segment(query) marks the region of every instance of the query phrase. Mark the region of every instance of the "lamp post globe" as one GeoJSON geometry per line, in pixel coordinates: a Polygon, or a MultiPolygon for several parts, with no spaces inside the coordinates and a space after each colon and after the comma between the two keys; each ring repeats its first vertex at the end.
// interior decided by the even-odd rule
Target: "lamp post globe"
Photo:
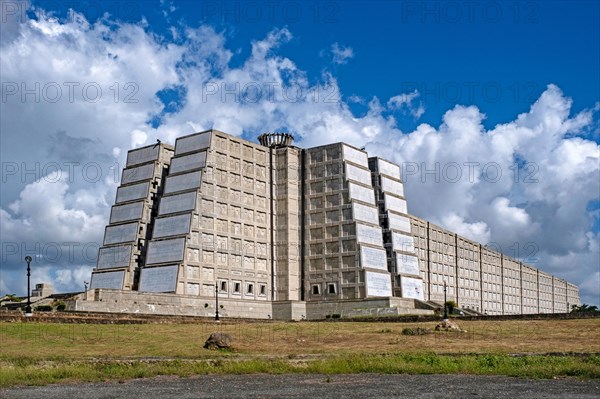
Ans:
{"type": "Polygon", "coordinates": [[[31,256],[27,256],[26,255],[25,260],[27,264],[27,304],[25,312],[25,316],[27,317],[31,317],[32,316],[32,312],[30,296],[30,278],[31,274],[30,269],[30,264],[32,260],[31,256]]]}

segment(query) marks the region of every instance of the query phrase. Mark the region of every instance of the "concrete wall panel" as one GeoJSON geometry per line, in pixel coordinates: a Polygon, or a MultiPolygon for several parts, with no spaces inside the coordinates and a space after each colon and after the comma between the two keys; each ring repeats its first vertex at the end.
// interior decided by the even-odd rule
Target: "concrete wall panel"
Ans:
{"type": "Polygon", "coordinates": [[[90,288],[93,289],[99,288],[112,289],[122,289],[125,273],[125,271],[114,271],[116,272],[92,273],[90,288]]]}
{"type": "Polygon", "coordinates": [[[149,185],[148,181],[143,183],[121,187],[117,188],[116,203],[121,203],[144,198],[148,197],[149,189],[149,185]]]}
{"type": "Polygon", "coordinates": [[[152,238],[159,238],[177,235],[188,234],[190,231],[191,213],[166,217],[157,218],[155,221],[153,233],[152,238]]]}
{"type": "Polygon", "coordinates": [[[185,153],[192,152],[207,148],[209,147],[211,140],[212,132],[204,132],[206,133],[197,134],[177,139],[175,149],[175,155],[179,155],[185,153]]]}
{"type": "Polygon", "coordinates": [[[203,152],[199,152],[184,156],[175,158],[172,159],[171,164],[169,171],[170,174],[173,174],[185,171],[197,169],[204,167],[206,164],[206,151],[201,151],[203,152]]]}
{"type": "Polygon", "coordinates": [[[361,262],[361,266],[364,267],[373,268],[382,270],[387,271],[387,262],[386,253],[384,249],[380,249],[363,246],[361,246],[360,250],[361,262]]]}
{"type": "Polygon", "coordinates": [[[379,273],[375,272],[365,271],[366,293],[366,297],[387,297],[392,296],[391,282],[390,275],[386,273],[379,273]]]}
{"type": "Polygon", "coordinates": [[[146,264],[152,264],[182,261],[184,253],[185,238],[175,238],[177,239],[172,239],[157,241],[150,241],[148,250],[146,264]]]}
{"type": "Polygon", "coordinates": [[[98,269],[108,268],[123,267],[128,267],[131,261],[132,252],[133,248],[132,245],[120,245],[122,246],[117,246],[100,248],[99,250],[97,266],[98,269]]]}
{"type": "Polygon", "coordinates": [[[108,226],[105,231],[104,241],[104,245],[107,245],[119,243],[133,242],[137,240],[138,226],[140,225],[136,222],[131,223],[120,225],[108,226]]]}
{"type": "Polygon", "coordinates": [[[147,164],[136,167],[125,169],[123,171],[122,177],[121,184],[127,184],[150,179],[153,177],[155,164],[151,163],[152,164],[147,164]]]}
{"type": "Polygon", "coordinates": [[[163,197],[160,202],[159,211],[159,215],[163,215],[167,214],[193,210],[196,206],[197,193],[195,192],[182,193],[182,194],[163,197]]]}
{"type": "Polygon", "coordinates": [[[143,201],[133,203],[129,204],[119,205],[113,206],[111,210],[110,221],[109,223],[116,223],[133,220],[140,219],[143,217],[143,208],[145,204],[143,201]]]}
{"type": "Polygon", "coordinates": [[[166,181],[165,190],[165,194],[181,191],[199,188],[201,183],[201,178],[202,174],[201,170],[189,173],[180,175],[172,176],[167,177],[166,181]]]}
{"type": "Polygon", "coordinates": [[[147,268],[143,268],[141,272],[140,283],[140,291],[147,292],[176,292],[178,272],[179,265],[170,265],[167,266],[147,268]]]}
{"type": "Polygon", "coordinates": [[[158,145],[153,145],[155,146],[141,148],[139,149],[129,151],[127,155],[127,161],[126,166],[129,167],[135,165],[157,160],[158,159],[159,147],[158,145]]]}

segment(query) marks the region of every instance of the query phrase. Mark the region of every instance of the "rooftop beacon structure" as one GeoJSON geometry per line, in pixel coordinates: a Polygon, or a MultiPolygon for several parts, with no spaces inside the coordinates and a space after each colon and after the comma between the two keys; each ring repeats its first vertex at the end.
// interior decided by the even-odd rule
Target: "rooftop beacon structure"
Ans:
{"type": "Polygon", "coordinates": [[[130,150],[86,298],[75,305],[78,310],[214,316],[214,297],[218,294],[221,316],[271,319],[318,319],[337,314],[346,317],[370,314],[427,314],[443,303],[443,286],[446,281],[448,298],[474,313],[503,314],[566,312],[570,305],[579,303],[578,287],[409,214],[399,166],[347,144],[337,143],[305,149],[294,146],[292,135],[284,133],[262,134],[257,144],[213,129],[178,138],[174,147],[162,143],[130,150]]]}

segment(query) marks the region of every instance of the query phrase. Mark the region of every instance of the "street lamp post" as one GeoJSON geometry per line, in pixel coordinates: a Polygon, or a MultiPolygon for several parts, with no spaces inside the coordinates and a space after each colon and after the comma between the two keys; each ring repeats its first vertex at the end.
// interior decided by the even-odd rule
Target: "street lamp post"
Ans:
{"type": "Polygon", "coordinates": [[[31,256],[27,256],[26,255],[25,260],[27,264],[27,282],[28,286],[27,293],[27,304],[25,312],[25,316],[30,317],[32,316],[32,312],[30,296],[30,275],[31,277],[30,268],[30,264],[32,260],[31,256]]]}
{"type": "Polygon", "coordinates": [[[447,298],[446,296],[447,292],[447,288],[446,281],[444,281],[444,320],[448,320],[447,305],[447,298]]]}
{"type": "Polygon", "coordinates": [[[219,321],[219,312],[218,293],[218,283],[215,283],[215,298],[216,304],[215,309],[215,321],[219,321]]]}

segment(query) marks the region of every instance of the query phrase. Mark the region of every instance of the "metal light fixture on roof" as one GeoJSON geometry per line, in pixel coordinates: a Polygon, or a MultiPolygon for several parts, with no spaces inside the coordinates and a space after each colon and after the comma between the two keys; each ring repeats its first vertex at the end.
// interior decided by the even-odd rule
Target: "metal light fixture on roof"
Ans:
{"type": "Polygon", "coordinates": [[[294,138],[292,134],[286,133],[265,133],[258,136],[258,140],[261,145],[272,148],[282,148],[287,147],[292,145],[294,138]]]}

